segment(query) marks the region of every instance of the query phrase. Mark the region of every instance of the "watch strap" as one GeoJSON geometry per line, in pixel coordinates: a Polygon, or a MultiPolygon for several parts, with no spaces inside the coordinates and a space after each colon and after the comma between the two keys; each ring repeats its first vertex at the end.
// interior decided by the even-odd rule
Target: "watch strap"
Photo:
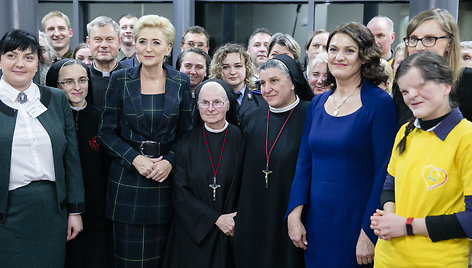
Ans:
{"type": "Polygon", "coordinates": [[[409,217],[408,219],[407,217],[406,225],[406,229],[407,235],[412,236],[414,235],[413,230],[412,223],[414,218],[413,217],[409,217]]]}

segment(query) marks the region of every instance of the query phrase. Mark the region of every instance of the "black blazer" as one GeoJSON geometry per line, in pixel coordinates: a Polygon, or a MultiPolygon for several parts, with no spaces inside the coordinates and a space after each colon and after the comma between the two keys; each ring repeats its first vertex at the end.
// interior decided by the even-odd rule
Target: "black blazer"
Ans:
{"type": "MultiPolygon", "coordinates": [[[[115,221],[132,224],[158,224],[170,222],[172,216],[171,195],[171,177],[161,183],[142,177],[132,165],[134,158],[140,154],[129,143],[152,140],[160,142],[173,144],[178,136],[183,133],[190,132],[192,128],[192,118],[191,113],[193,104],[188,76],[175,70],[170,66],[164,63],[163,67],[167,72],[165,87],[164,115],[166,118],[165,127],[151,132],[151,127],[145,119],[142,106],[140,83],[140,71],[141,65],[131,68],[119,70],[112,74],[106,95],[104,108],[99,127],[99,139],[112,159],[108,183],[106,213],[107,217],[115,221]]],[[[173,165],[175,156],[173,147],[164,157],[173,165]]]]}
{"type": "Polygon", "coordinates": [[[251,90],[248,88],[246,88],[240,107],[238,109],[238,116],[239,120],[238,124],[240,127],[242,126],[244,121],[244,117],[254,111],[258,108],[262,106],[267,106],[268,104],[263,98],[260,91],[256,90],[251,90]]]}

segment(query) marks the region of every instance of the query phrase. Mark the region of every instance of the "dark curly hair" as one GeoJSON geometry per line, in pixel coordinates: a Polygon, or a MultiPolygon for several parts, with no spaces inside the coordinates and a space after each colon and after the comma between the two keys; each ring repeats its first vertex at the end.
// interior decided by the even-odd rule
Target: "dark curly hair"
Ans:
{"type": "MultiPolygon", "coordinates": [[[[327,44],[329,48],[333,36],[339,33],[345,34],[352,38],[357,44],[359,48],[358,56],[360,61],[362,62],[361,69],[361,85],[364,79],[366,79],[376,85],[380,84],[387,81],[388,76],[384,71],[384,67],[380,64],[381,55],[380,51],[375,42],[375,39],[373,35],[367,27],[359,23],[352,22],[350,23],[344,24],[337,27],[335,29],[329,36],[327,44]]],[[[336,85],[335,77],[328,71],[327,83],[336,85]]]]}

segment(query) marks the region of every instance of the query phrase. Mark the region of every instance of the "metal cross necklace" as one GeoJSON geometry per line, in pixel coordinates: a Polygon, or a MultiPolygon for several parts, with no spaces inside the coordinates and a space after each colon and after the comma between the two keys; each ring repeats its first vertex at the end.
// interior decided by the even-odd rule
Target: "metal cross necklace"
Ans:
{"type": "Polygon", "coordinates": [[[215,170],[212,159],[208,143],[206,137],[204,125],[203,123],[202,127],[204,138],[210,161],[213,173],[213,183],[208,185],[213,190],[212,195],[212,199],[214,203],[216,200],[216,190],[222,186],[218,184],[217,185],[217,180],[216,176],[220,165],[224,147],[225,146],[226,136],[227,138],[228,126],[226,129],[224,138],[219,158],[218,164],[216,170],[215,170]]]}
{"type": "Polygon", "coordinates": [[[274,172],[270,170],[269,169],[269,159],[273,149],[281,134],[285,126],[292,114],[295,108],[294,106],[291,111],[284,123],[271,147],[270,151],[268,153],[268,143],[269,125],[269,121],[270,109],[268,109],[267,121],[266,134],[265,150],[266,156],[266,168],[261,171],[264,173],[265,181],[265,188],[268,189],[269,178],[268,176],[274,172]]]}

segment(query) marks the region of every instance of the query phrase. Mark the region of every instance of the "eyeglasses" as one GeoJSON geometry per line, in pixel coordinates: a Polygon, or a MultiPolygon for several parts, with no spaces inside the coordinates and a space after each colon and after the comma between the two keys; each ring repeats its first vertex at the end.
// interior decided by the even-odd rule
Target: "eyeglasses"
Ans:
{"type": "Polygon", "coordinates": [[[206,44],[205,44],[201,42],[196,43],[192,41],[187,41],[189,42],[183,43],[189,46],[190,47],[195,47],[195,46],[199,48],[203,48],[206,47],[206,44]]]}
{"type": "Polygon", "coordinates": [[[403,40],[408,47],[416,47],[418,42],[420,40],[424,47],[433,47],[436,43],[438,39],[447,39],[452,37],[449,35],[445,35],[443,36],[436,37],[432,36],[429,36],[421,38],[411,37],[405,37],[403,40]]]}
{"type": "Polygon", "coordinates": [[[198,102],[198,107],[202,109],[208,109],[212,104],[215,109],[223,108],[225,101],[217,100],[213,102],[204,101],[198,102]]]}
{"type": "Polygon", "coordinates": [[[56,81],[59,83],[64,86],[68,87],[72,87],[77,83],[81,86],[89,85],[88,84],[89,79],[87,78],[81,78],[78,80],[69,79],[62,81],[56,81]]]}

